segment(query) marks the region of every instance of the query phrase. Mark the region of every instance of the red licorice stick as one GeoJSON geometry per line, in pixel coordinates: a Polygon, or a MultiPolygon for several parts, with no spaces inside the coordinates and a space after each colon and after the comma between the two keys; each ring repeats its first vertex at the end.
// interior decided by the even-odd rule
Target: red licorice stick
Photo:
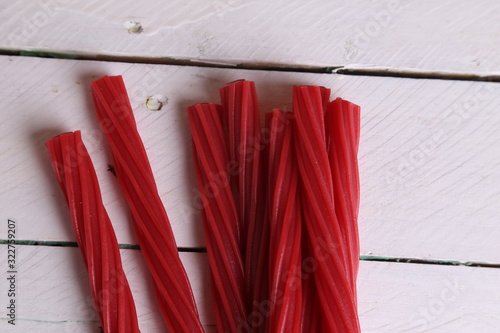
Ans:
{"type": "Polygon", "coordinates": [[[302,271],[303,276],[302,287],[302,293],[303,297],[302,306],[302,321],[300,330],[298,332],[304,333],[317,332],[322,332],[321,327],[322,315],[314,279],[311,275],[312,270],[315,268],[315,263],[309,259],[313,257],[309,255],[309,251],[303,251],[302,267],[306,269],[302,271]]]}
{"type": "Polygon", "coordinates": [[[160,199],[146,152],[136,126],[135,120],[125,86],[121,76],[104,77],[91,83],[95,108],[103,131],[111,147],[118,180],[132,213],[134,223],[134,227],[141,250],[151,274],[160,310],[170,332],[203,332],[189,281],[179,256],[173,233],[164,207],[160,199]]]}
{"type": "Polygon", "coordinates": [[[329,147],[328,152],[332,175],[335,196],[334,197],[335,211],[339,221],[341,229],[348,245],[348,252],[351,263],[350,269],[353,297],[356,302],[356,281],[359,263],[359,240],[357,223],[357,219],[359,207],[359,176],[357,160],[357,155],[359,143],[360,127],[360,107],[345,100],[338,98],[328,104],[325,119],[327,139],[329,142],[329,147]]]}
{"type": "Polygon", "coordinates": [[[270,275],[270,300],[271,304],[269,326],[269,332],[277,333],[300,332],[302,323],[301,252],[301,212],[300,197],[298,191],[299,174],[294,151],[292,114],[274,109],[270,123],[270,135],[268,169],[269,175],[270,229],[270,251],[269,255],[270,275]]]}
{"type": "Polygon", "coordinates": [[[258,189],[260,165],[260,116],[254,82],[252,81],[238,80],[228,84],[220,90],[221,103],[223,110],[223,123],[227,127],[230,169],[233,193],[239,212],[242,233],[241,238],[241,248],[243,252],[246,248],[247,231],[254,226],[259,206],[258,189]]]}
{"type": "Polygon", "coordinates": [[[266,215],[266,193],[264,179],[261,175],[263,166],[261,156],[264,147],[260,138],[260,115],[254,81],[238,80],[230,83],[220,90],[221,103],[223,108],[223,122],[228,132],[229,168],[234,196],[239,214],[241,226],[241,232],[240,249],[245,252],[245,285],[247,302],[251,326],[254,332],[261,332],[265,329],[267,316],[261,314],[263,306],[267,306],[269,301],[268,286],[268,265],[269,227],[266,215]],[[258,320],[251,320],[255,316],[259,316],[258,320]]]}
{"type": "MultiPolygon", "coordinates": [[[[305,223],[304,214],[302,214],[302,223],[301,248],[302,258],[301,262],[302,284],[302,321],[300,333],[321,332],[321,324],[322,318],[321,307],[318,296],[313,274],[317,268],[317,262],[313,255],[313,251],[310,242],[309,237],[305,223]]],[[[303,191],[300,191],[300,205],[303,206],[302,202],[304,199],[303,191]]]]}
{"type": "Polygon", "coordinates": [[[106,211],[103,205],[98,182],[93,165],[82,140],[80,130],[73,133],[65,133],[48,140],[46,144],[49,151],[57,180],[66,198],[70,211],[76,238],[88,272],[92,294],[102,325],[103,332],[109,333],[139,332],[136,310],[128,282],[123,271],[118,245],[114,231],[106,211]]]}
{"type": "Polygon", "coordinates": [[[293,102],[293,108],[296,119],[296,140],[297,158],[302,182],[304,198],[303,202],[304,216],[313,256],[317,263],[317,270],[313,273],[323,316],[322,329],[328,332],[359,332],[359,325],[356,306],[352,293],[347,252],[347,246],[341,232],[338,220],[334,208],[333,184],[326,147],[326,139],[324,119],[325,89],[311,86],[294,87],[293,102]]]}
{"type": "Polygon", "coordinates": [[[188,108],[188,112],[193,139],[194,156],[197,181],[203,204],[203,217],[204,229],[211,272],[212,292],[218,332],[242,332],[247,326],[246,311],[244,297],[244,279],[243,262],[238,242],[238,216],[234,200],[231,191],[227,169],[228,164],[227,151],[221,120],[221,107],[214,104],[198,104],[188,108]]]}
{"type": "Polygon", "coordinates": [[[259,210],[258,216],[253,225],[249,229],[249,236],[247,244],[248,249],[247,254],[246,269],[248,273],[246,280],[247,286],[249,309],[249,332],[260,333],[269,332],[269,318],[271,309],[270,292],[270,267],[269,263],[270,249],[270,219],[268,195],[268,179],[267,175],[269,154],[270,132],[272,116],[272,112],[265,115],[265,126],[261,133],[261,141],[260,172],[258,185],[259,210]],[[249,251],[253,252],[248,256],[249,251]]]}

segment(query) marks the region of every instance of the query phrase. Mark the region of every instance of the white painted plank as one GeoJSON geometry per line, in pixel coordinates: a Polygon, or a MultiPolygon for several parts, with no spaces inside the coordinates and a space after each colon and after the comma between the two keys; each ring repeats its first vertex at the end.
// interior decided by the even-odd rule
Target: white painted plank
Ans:
{"type": "MultiPolygon", "coordinates": [[[[15,329],[8,324],[5,310],[0,315],[0,332],[98,332],[100,323],[90,291],[87,274],[78,248],[27,246],[16,245],[17,270],[16,279],[16,322],[15,329]]],[[[122,259],[125,272],[131,288],[136,305],[140,329],[144,332],[164,332],[166,328],[156,304],[154,293],[148,272],[139,250],[121,250],[122,259]]],[[[207,274],[208,266],[206,255],[197,253],[180,253],[181,259],[188,274],[199,310],[202,323],[210,326],[213,322],[213,318],[207,274]]],[[[3,310],[7,306],[10,299],[6,297],[9,287],[6,277],[10,274],[4,273],[0,285],[2,292],[3,310]]],[[[7,245],[0,245],[0,252],[2,256],[0,260],[2,271],[7,270],[7,245]]]]}
{"type": "MultiPolygon", "coordinates": [[[[500,326],[500,317],[497,306],[500,301],[500,292],[496,286],[500,276],[500,270],[482,268],[386,263],[362,261],[358,281],[359,309],[362,331],[367,333],[420,332],[496,332],[500,326]]],[[[0,316],[0,330],[7,333],[24,332],[60,332],[83,333],[98,332],[99,323],[93,307],[84,267],[77,248],[17,246],[18,255],[17,304],[17,320],[15,328],[6,323],[4,310],[0,316]]],[[[153,333],[165,331],[154,302],[154,297],[140,252],[135,250],[121,250],[124,266],[136,301],[140,326],[143,332],[153,333]]],[[[180,253],[191,281],[203,323],[214,324],[211,311],[206,258],[204,254],[180,253]]],[[[6,245],[1,245],[0,250],[0,267],[6,268],[6,245]]],[[[7,289],[6,280],[3,276],[0,280],[0,290],[3,294],[7,289]]],[[[3,297],[2,303],[8,298],[3,297]]]]}
{"type": "Polygon", "coordinates": [[[361,262],[358,283],[359,316],[363,333],[424,332],[442,333],[449,332],[480,332],[489,333],[498,332],[500,325],[500,316],[498,312],[498,304],[500,297],[496,287],[500,271],[496,269],[431,265],[370,262],[361,262]]]}
{"type": "Polygon", "coordinates": [[[228,63],[271,63],[325,66],[356,64],[398,68],[403,67],[430,70],[445,70],[483,73],[497,71],[500,66],[499,54],[500,4],[496,1],[452,0],[436,1],[388,0],[375,2],[364,0],[347,1],[339,0],[289,1],[237,0],[184,1],[178,0],[164,2],[153,0],[138,1],[126,0],[98,1],[55,0],[31,1],[3,0],[0,15],[0,47],[10,49],[43,50],[81,54],[120,55],[163,58],[168,57],[228,63]],[[130,20],[140,22],[143,28],[142,34],[130,34],[125,25],[130,20]]]}
{"type": "MultiPolygon", "coordinates": [[[[500,119],[500,85],[491,83],[364,77],[236,70],[12,57],[0,57],[1,124],[0,210],[4,219],[11,218],[18,222],[19,239],[68,241],[74,239],[65,203],[53,177],[44,141],[59,132],[81,129],[96,167],[106,205],[120,243],[135,243],[126,206],[113,176],[105,170],[110,160],[107,147],[100,134],[90,101],[89,81],[104,74],[123,74],[152,166],[179,245],[185,247],[204,246],[196,202],[194,175],[191,162],[190,137],[185,109],[188,105],[198,102],[218,102],[218,89],[227,82],[240,78],[256,80],[263,112],[274,107],[291,109],[291,85],[296,84],[317,84],[332,88],[334,97],[340,96],[362,105],[362,123],[360,157],[361,187],[360,230],[362,253],[385,256],[500,262],[498,247],[500,202],[500,152],[498,148],[500,119]],[[161,111],[151,112],[145,106],[146,96],[164,93],[170,100],[161,111]]],[[[0,239],[6,239],[6,230],[3,224],[0,228],[0,239]]]]}

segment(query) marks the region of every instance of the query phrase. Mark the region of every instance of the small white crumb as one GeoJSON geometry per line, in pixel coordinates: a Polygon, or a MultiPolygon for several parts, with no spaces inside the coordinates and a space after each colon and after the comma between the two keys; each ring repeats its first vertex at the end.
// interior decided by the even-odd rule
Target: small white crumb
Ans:
{"type": "Polygon", "coordinates": [[[147,108],[152,111],[157,111],[161,109],[162,107],[168,103],[168,99],[166,96],[162,95],[155,95],[148,97],[146,103],[147,108]]]}
{"type": "Polygon", "coordinates": [[[127,29],[129,33],[137,34],[142,32],[143,30],[141,23],[136,21],[128,21],[124,24],[127,29]]]}

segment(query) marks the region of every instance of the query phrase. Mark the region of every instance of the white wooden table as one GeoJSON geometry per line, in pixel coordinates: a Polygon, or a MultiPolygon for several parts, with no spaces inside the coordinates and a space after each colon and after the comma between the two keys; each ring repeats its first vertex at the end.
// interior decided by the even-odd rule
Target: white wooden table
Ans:
{"type": "Polygon", "coordinates": [[[340,96],[362,106],[362,128],[360,160],[362,198],[359,219],[362,256],[359,280],[359,308],[362,332],[500,332],[500,146],[500,7],[498,1],[362,1],[272,1],[250,0],[143,1],[5,0],[0,5],[0,159],[0,309],[0,332],[99,332],[99,321],[94,310],[84,266],[75,243],[67,208],[54,178],[44,142],[58,133],[80,129],[96,167],[106,205],[122,248],[124,265],[137,305],[142,332],[163,332],[165,328],[157,310],[145,266],[136,245],[127,208],[112,174],[107,171],[111,159],[93,113],[89,82],[103,75],[123,75],[155,175],[207,330],[214,330],[207,274],[208,266],[198,211],[192,207],[195,188],[185,107],[198,102],[218,102],[218,88],[239,77],[256,81],[263,112],[275,107],[291,109],[291,86],[295,84],[323,85],[332,88],[334,97],[340,96]],[[8,321],[8,219],[16,222],[16,326],[10,325],[8,321]],[[156,93],[169,99],[160,111],[148,111],[144,101],[156,93]]]}

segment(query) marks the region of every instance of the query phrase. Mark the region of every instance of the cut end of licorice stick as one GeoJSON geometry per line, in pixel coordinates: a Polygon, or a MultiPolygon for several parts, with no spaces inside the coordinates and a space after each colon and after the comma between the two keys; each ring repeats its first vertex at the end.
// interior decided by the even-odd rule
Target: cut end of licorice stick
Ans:
{"type": "Polygon", "coordinates": [[[65,133],[48,140],[46,144],[49,151],[57,180],[66,198],[71,214],[75,235],[87,269],[92,293],[98,314],[101,320],[103,331],[107,333],[124,332],[139,332],[136,310],[128,282],[123,271],[118,245],[114,231],[101,199],[101,195],[95,171],[87,151],[82,140],[80,131],[65,133]]]}
{"type": "Polygon", "coordinates": [[[137,128],[124,83],[121,76],[106,76],[92,83],[92,90],[95,107],[100,124],[111,147],[118,181],[133,215],[134,227],[141,250],[151,274],[160,310],[167,326],[171,332],[203,332],[190,284],[178,253],[177,247],[165,209],[159,195],[148,158],[137,128]]]}

